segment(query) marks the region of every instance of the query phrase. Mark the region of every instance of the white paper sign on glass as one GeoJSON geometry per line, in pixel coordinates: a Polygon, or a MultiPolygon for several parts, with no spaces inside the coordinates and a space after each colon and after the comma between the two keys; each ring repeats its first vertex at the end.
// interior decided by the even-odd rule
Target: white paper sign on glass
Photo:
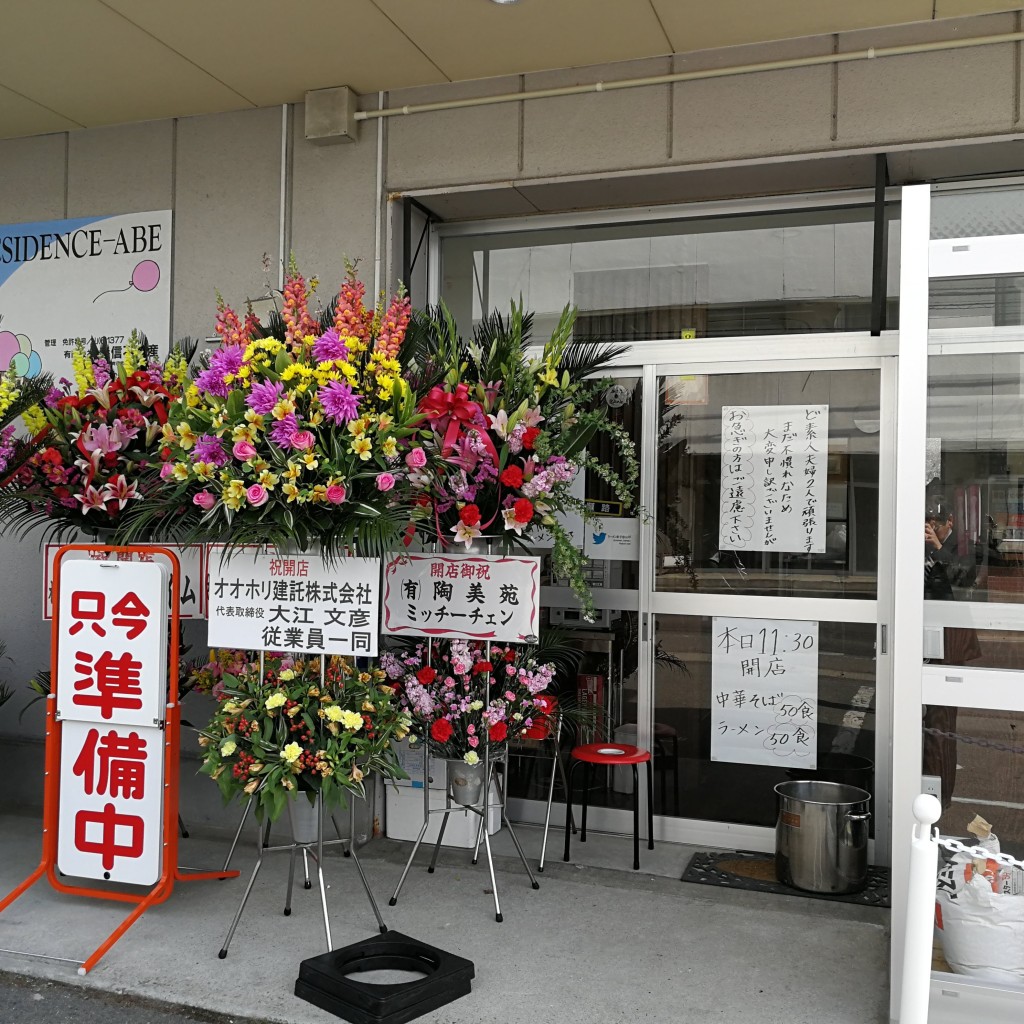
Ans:
{"type": "Polygon", "coordinates": [[[540,558],[528,556],[410,554],[396,557],[387,564],[384,575],[383,630],[389,634],[492,640],[507,642],[535,642],[539,628],[540,558]]]}
{"type": "Polygon", "coordinates": [[[591,523],[587,528],[584,544],[584,553],[587,558],[626,561],[639,561],[640,531],[639,519],[632,517],[622,517],[602,516],[599,520],[591,523]]]}
{"type": "Polygon", "coordinates": [[[724,406],[722,411],[721,504],[719,547],[723,550],[770,550],[793,553],[821,553],[825,551],[826,498],[828,441],[828,405],[810,406],[724,406]]]}
{"type": "MultiPolygon", "coordinates": [[[[181,619],[201,619],[205,617],[205,588],[204,545],[177,546],[172,544],[161,545],[167,547],[179,558],[179,614],[181,619]]],[[[170,563],[163,555],[127,552],[108,554],[98,551],[70,551],[64,557],[64,563],[73,560],[156,561],[165,562],[170,570],[170,563]]],[[[47,544],[44,548],[43,613],[44,620],[52,619],[52,599],[53,565],[56,554],[61,544],[47,544]]],[[[137,547],[152,546],[143,544],[137,547]]]]}
{"type": "Polygon", "coordinates": [[[317,654],[376,656],[378,650],[380,578],[380,559],[342,558],[328,564],[320,555],[309,553],[286,555],[264,551],[239,551],[222,558],[220,548],[212,546],[208,554],[208,640],[211,647],[317,654]]]}
{"type": "Polygon", "coordinates": [[[52,624],[58,635],[57,714],[63,720],[152,726],[164,720],[167,697],[167,621],[168,569],[158,562],[142,563],[62,559],[57,620],[52,624]]]}
{"type": "Polygon", "coordinates": [[[58,867],[65,875],[141,885],[153,885],[160,877],[162,866],[163,834],[164,733],[161,728],[67,721],[62,724],[59,804],[58,867]]]}
{"type": "Polygon", "coordinates": [[[711,760],[759,765],[788,766],[815,769],[817,760],[818,694],[818,623],[813,621],[712,617],[711,760]]]}

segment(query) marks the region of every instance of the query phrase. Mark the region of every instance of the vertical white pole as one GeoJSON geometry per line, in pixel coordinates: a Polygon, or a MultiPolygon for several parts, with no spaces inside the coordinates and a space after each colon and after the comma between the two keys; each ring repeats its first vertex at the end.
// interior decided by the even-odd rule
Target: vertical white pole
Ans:
{"type": "Polygon", "coordinates": [[[932,825],[941,817],[941,805],[933,795],[920,794],[913,803],[914,824],[910,856],[906,909],[902,985],[899,1016],[900,1024],[927,1024],[930,986],[938,846],[932,836],[932,825]]]}
{"type": "Polygon", "coordinates": [[[900,313],[897,397],[895,516],[892,645],[893,699],[892,706],[892,912],[890,1017],[899,1019],[911,852],[908,840],[914,823],[910,809],[921,790],[922,722],[923,594],[922,533],[925,502],[925,473],[930,215],[930,185],[912,185],[902,189],[901,222],[900,313]]]}

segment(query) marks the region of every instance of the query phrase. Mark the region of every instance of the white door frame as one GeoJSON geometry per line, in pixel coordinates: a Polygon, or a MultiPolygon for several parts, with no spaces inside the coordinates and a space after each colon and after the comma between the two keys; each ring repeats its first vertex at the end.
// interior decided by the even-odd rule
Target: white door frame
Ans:
{"type": "MultiPolygon", "coordinates": [[[[893,539],[886,531],[894,505],[895,453],[896,334],[873,337],[865,333],[748,337],[681,342],[677,339],[637,342],[619,359],[614,373],[642,377],[641,504],[650,511],[656,504],[656,454],[657,420],[657,378],[663,374],[777,372],[800,370],[880,369],[880,422],[878,595],[876,600],[858,600],[657,593],[653,584],[655,526],[653,517],[641,525],[639,588],[637,592],[594,592],[597,607],[636,609],[639,613],[640,637],[638,660],[637,744],[650,749],[654,716],[653,614],[711,614],[877,623],[876,646],[875,756],[876,826],[870,854],[873,863],[888,863],[890,854],[890,809],[892,676],[888,641],[892,611],[891,555],[893,539]],[[679,360],[685,347],[685,363],[679,360]]],[[[773,828],[659,815],[655,817],[655,839],[662,841],[769,852],[775,849],[773,828]]],[[[627,834],[632,831],[632,811],[590,806],[587,825],[597,831],[627,834]]],[[[543,823],[545,806],[541,801],[510,798],[512,816],[524,822],[543,823]]],[[[561,599],[569,595],[548,589],[543,596],[561,599]]]]}

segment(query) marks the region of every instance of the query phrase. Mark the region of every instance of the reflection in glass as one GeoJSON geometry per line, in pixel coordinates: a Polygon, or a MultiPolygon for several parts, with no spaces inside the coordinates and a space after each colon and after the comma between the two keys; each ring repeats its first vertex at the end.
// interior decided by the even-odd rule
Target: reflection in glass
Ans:
{"type": "Polygon", "coordinates": [[[781,373],[700,375],[660,378],[655,577],[657,590],[874,599],[877,592],[879,449],[879,370],[841,370],[781,373]],[[824,515],[824,552],[811,554],[780,550],[721,550],[720,541],[723,494],[722,475],[723,407],[782,406],[808,407],[828,405],[828,447],[824,515]]]}
{"type": "MultiPolygon", "coordinates": [[[[930,539],[925,540],[926,578],[925,598],[929,600],[1014,603],[1024,602],[1024,415],[1024,376],[1021,355],[976,354],[932,356],[929,361],[928,408],[928,499],[939,508],[942,527],[950,532],[938,550],[930,539]],[[942,562],[937,580],[929,581],[928,561],[942,562]]],[[[974,642],[969,647],[975,661],[981,655],[974,642]]]]}
{"type": "MultiPolygon", "coordinates": [[[[870,327],[872,276],[872,207],[864,206],[645,223],[594,225],[445,237],[442,242],[442,295],[462,325],[478,321],[488,310],[520,300],[535,313],[537,337],[550,330],[567,302],[580,308],[576,332],[614,342],[866,330],[870,327]]],[[[889,233],[888,296],[898,294],[898,232],[895,221],[889,233]]],[[[895,327],[896,301],[891,298],[889,326],[895,327]]]]}
{"type": "Polygon", "coordinates": [[[875,688],[875,627],[871,624],[819,622],[817,753],[819,767],[815,770],[711,761],[711,734],[716,725],[712,680],[713,617],[658,615],[656,634],[654,731],[655,813],[688,818],[773,827],[778,809],[773,786],[790,778],[813,778],[851,783],[874,793],[875,688]]]}
{"type": "Polygon", "coordinates": [[[943,782],[942,802],[943,810],[938,826],[942,834],[961,838],[972,846],[975,841],[965,830],[977,813],[988,820],[1000,841],[1002,851],[1019,858],[1024,856],[1024,760],[1024,713],[1009,711],[968,708],[944,708],[946,720],[954,724],[955,738],[941,736],[926,722],[923,746],[925,758],[923,768],[924,774],[934,774],[935,751],[943,747],[954,766],[954,774],[943,782]]]}

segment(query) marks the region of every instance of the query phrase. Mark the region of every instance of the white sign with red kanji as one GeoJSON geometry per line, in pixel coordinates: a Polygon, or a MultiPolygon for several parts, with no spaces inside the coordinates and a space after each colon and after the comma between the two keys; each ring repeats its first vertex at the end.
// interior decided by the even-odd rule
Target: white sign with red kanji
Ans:
{"type": "Polygon", "coordinates": [[[66,721],[62,724],[58,848],[58,866],[63,875],[150,886],[159,880],[162,869],[163,834],[164,732],[160,728],[66,721]]]}
{"type": "Polygon", "coordinates": [[[167,621],[168,569],[158,562],[140,563],[62,560],[58,615],[53,627],[58,633],[57,686],[57,715],[62,721],[73,720],[107,724],[154,726],[164,720],[167,700],[167,621]]]}
{"type": "MultiPolygon", "coordinates": [[[[179,614],[181,619],[201,619],[205,617],[205,547],[199,544],[183,546],[168,544],[163,546],[169,548],[179,559],[179,614]]],[[[65,565],[71,560],[144,562],[158,559],[170,566],[166,557],[158,553],[153,554],[131,551],[106,552],[94,549],[67,552],[62,560],[65,565]]],[[[46,544],[44,550],[44,570],[42,600],[44,620],[51,620],[52,614],[53,563],[60,544],[46,544]]],[[[152,545],[136,545],[143,548],[152,545]]]]}
{"type": "Polygon", "coordinates": [[[385,568],[383,631],[390,634],[494,640],[508,642],[535,642],[539,631],[540,558],[531,556],[410,554],[395,557],[385,568]]]}
{"type": "Polygon", "coordinates": [[[317,654],[375,656],[378,652],[380,580],[380,559],[342,558],[329,563],[317,554],[282,555],[272,551],[238,551],[222,558],[218,547],[212,547],[208,556],[209,578],[207,605],[209,626],[208,642],[211,647],[317,654]]]}

